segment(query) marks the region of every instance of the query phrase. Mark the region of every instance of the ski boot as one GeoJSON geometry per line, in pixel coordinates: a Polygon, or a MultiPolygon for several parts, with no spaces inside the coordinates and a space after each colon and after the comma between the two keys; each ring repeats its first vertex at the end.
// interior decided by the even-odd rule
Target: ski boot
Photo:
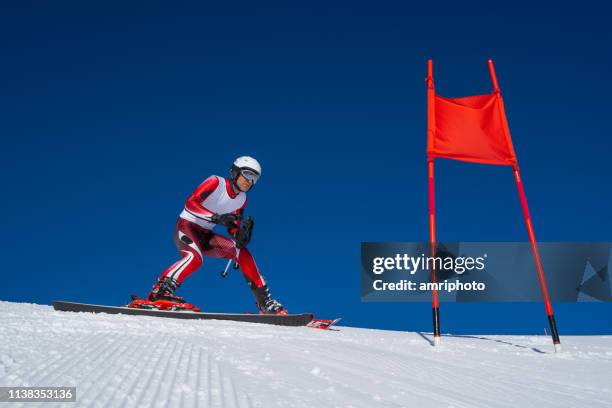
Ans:
{"type": "Polygon", "coordinates": [[[169,277],[163,277],[153,286],[152,290],[146,299],[140,299],[132,294],[132,302],[127,306],[134,308],[165,310],[180,311],[185,310],[199,312],[200,308],[185,301],[182,297],[173,294],[180,285],[177,281],[169,277]]]}
{"type": "Polygon", "coordinates": [[[260,288],[251,288],[256,299],[256,305],[260,312],[260,314],[266,314],[287,315],[288,311],[283,307],[281,303],[271,297],[267,285],[265,285],[260,288]]]}

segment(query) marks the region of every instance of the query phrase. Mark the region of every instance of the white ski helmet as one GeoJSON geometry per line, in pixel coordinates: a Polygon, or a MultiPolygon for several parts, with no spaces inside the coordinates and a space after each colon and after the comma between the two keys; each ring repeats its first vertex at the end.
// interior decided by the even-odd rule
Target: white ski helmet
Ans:
{"type": "Polygon", "coordinates": [[[252,157],[248,156],[241,156],[234,161],[230,171],[232,183],[237,186],[236,183],[238,176],[242,175],[242,176],[251,181],[253,185],[256,183],[261,175],[261,166],[257,160],[252,157]]]}

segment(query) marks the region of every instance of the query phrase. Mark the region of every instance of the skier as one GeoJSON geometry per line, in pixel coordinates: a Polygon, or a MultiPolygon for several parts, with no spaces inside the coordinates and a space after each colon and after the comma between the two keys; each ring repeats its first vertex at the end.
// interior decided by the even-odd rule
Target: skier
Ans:
{"type": "Polygon", "coordinates": [[[182,257],[161,274],[145,302],[132,307],[146,306],[166,309],[171,308],[200,310],[186,302],[180,297],[173,294],[186,278],[203,264],[204,257],[227,258],[237,262],[255,298],[256,304],[261,314],[287,314],[286,309],[276,300],[271,297],[268,287],[258,269],[250,252],[246,247],[251,238],[249,230],[241,228],[242,215],[246,206],[246,194],[258,180],[261,174],[261,167],[257,160],[249,156],[241,156],[234,161],[230,171],[230,179],[213,175],[206,179],[188,198],[175,226],[175,243],[182,257]],[[215,225],[225,226],[234,240],[213,232],[215,225]]]}

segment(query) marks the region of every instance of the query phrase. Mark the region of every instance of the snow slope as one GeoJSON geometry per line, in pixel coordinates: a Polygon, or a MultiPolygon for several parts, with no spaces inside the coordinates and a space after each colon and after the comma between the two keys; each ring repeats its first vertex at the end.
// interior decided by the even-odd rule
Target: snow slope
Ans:
{"type": "MultiPolygon", "coordinates": [[[[612,407],[612,336],[562,337],[564,352],[555,354],[548,338],[541,336],[444,336],[442,347],[431,347],[431,337],[425,334],[340,327],[334,331],[215,321],[188,321],[148,317],[55,312],[49,306],[0,302],[0,386],[77,386],[77,402],[65,406],[144,407],[150,406],[203,407],[590,407],[612,407]]],[[[59,403],[39,403],[46,408],[59,403]]]]}

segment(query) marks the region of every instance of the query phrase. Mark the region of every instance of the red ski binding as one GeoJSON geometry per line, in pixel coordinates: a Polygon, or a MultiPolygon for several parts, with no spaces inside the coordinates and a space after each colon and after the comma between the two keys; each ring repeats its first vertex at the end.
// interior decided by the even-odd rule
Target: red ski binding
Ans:
{"type": "Polygon", "coordinates": [[[150,301],[146,299],[142,299],[135,295],[132,295],[132,301],[126,306],[130,308],[149,309],[155,310],[178,311],[184,311],[201,312],[200,308],[194,305],[184,302],[179,302],[168,300],[164,300],[150,301]]]}
{"type": "MultiPolygon", "coordinates": [[[[287,315],[289,314],[287,310],[285,309],[281,309],[281,310],[275,313],[271,313],[269,314],[278,315],[287,315]]],[[[263,315],[268,314],[262,311],[259,312],[260,315],[263,315]]]]}

